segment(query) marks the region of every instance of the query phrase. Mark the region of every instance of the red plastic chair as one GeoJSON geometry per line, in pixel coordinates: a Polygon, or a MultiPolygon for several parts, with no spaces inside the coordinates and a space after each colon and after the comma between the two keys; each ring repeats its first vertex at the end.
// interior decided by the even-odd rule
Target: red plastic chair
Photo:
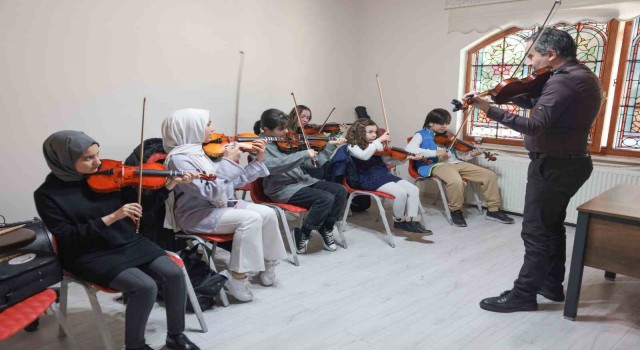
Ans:
{"type": "MultiPolygon", "coordinates": [[[[68,335],[73,335],[66,321],[65,317],[56,306],[55,301],[57,297],[55,292],[51,289],[46,289],[0,312],[0,341],[7,339],[35,321],[49,308],[55,315],[59,324],[68,335]]],[[[70,336],[69,341],[74,348],[80,349],[76,341],[74,336],[70,336]]]]}
{"type": "MultiPolygon", "coordinates": [[[[274,202],[264,193],[262,178],[260,178],[251,183],[252,187],[250,192],[252,200],[254,203],[268,206],[276,210],[282,223],[292,255],[292,262],[295,266],[299,266],[299,263],[296,251],[296,246],[294,240],[294,230],[289,227],[286,215],[286,212],[290,212],[295,214],[299,214],[300,218],[298,226],[301,226],[309,209],[290,204],[274,202]]],[[[337,227],[342,247],[346,249],[347,247],[340,225],[337,225],[337,227]]]]}
{"type": "MultiPolygon", "coordinates": [[[[446,184],[443,180],[438,177],[434,175],[427,177],[423,177],[418,173],[417,168],[417,164],[415,160],[410,160],[408,170],[409,175],[414,179],[414,183],[416,186],[419,181],[423,181],[427,180],[435,182],[437,185],[439,190],[434,197],[432,204],[436,204],[438,197],[438,192],[443,200],[443,205],[445,212],[445,216],[450,225],[453,225],[451,214],[448,204],[448,200],[445,189],[446,184]]],[[[473,183],[468,181],[466,178],[461,178],[464,182],[471,185],[476,205],[481,215],[483,213],[482,206],[482,202],[478,194],[478,192],[473,183]]],[[[408,137],[407,142],[411,141],[412,137],[408,137]]]]}
{"type": "MultiPolygon", "coordinates": [[[[69,283],[76,283],[82,287],[86,292],[90,302],[96,323],[100,331],[103,342],[107,350],[115,350],[114,343],[102,317],[102,311],[97,296],[97,292],[100,291],[107,293],[120,293],[118,291],[92,283],[88,282],[77,277],[66,271],[63,271],[64,276],[60,288],[60,310],[63,315],[66,315],[68,296],[68,287],[69,283]]],[[[198,319],[203,334],[209,331],[205,321],[194,291],[183,262],[175,252],[166,251],[168,257],[180,267],[184,276],[187,289],[187,294],[198,319]]],[[[57,244],[54,236],[49,234],[55,253],[57,251],[57,244]]],[[[62,327],[58,329],[60,336],[64,336],[67,330],[62,327]]]]}
{"type": "Polygon", "coordinates": [[[347,190],[349,194],[342,220],[343,224],[347,225],[347,220],[349,212],[348,208],[350,208],[353,198],[359,195],[368,195],[376,201],[379,211],[380,218],[382,219],[388,239],[388,242],[392,248],[395,248],[395,242],[386,217],[386,213],[383,204],[383,199],[396,199],[393,195],[387,193],[376,191],[371,191],[351,188],[348,184],[344,176],[342,185],[343,184],[347,190]]]}

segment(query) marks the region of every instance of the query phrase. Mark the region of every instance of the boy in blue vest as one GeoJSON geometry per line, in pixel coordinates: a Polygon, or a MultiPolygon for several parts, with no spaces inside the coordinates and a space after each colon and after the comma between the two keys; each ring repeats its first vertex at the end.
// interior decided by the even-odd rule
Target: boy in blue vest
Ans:
{"type": "Polygon", "coordinates": [[[409,152],[422,155],[433,162],[429,164],[421,161],[416,162],[417,170],[420,175],[424,177],[436,176],[446,183],[446,190],[453,223],[455,226],[466,227],[467,225],[462,213],[462,209],[464,202],[464,183],[462,178],[472,182],[476,182],[481,184],[483,195],[488,207],[485,218],[507,224],[511,224],[515,222],[501,210],[501,199],[497,182],[497,175],[488,169],[466,162],[468,160],[484,152],[477,149],[463,153],[456,153],[455,149],[448,150],[448,148],[435,144],[434,135],[447,132],[452,117],[448,111],[439,108],[433,110],[426,116],[423,128],[415,134],[405,149],[409,152]]]}

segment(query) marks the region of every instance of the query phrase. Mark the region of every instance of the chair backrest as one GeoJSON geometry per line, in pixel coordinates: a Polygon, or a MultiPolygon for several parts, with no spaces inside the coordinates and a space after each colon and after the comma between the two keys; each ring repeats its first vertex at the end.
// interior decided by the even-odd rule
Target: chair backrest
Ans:
{"type": "Polygon", "coordinates": [[[259,178],[252,182],[252,188],[250,192],[251,197],[253,202],[257,204],[263,203],[266,202],[272,202],[264,192],[263,185],[263,178],[259,178]]]}
{"type": "Polygon", "coordinates": [[[418,178],[423,177],[417,172],[416,167],[416,161],[414,160],[409,160],[408,168],[408,172],[411,177],[415,179],[416,178],[418,178]]]}

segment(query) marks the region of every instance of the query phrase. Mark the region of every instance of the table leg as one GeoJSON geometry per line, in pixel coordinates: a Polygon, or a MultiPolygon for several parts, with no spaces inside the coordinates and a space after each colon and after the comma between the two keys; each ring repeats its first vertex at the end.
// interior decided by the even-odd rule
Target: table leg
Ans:
{"type": "Polygon", "coordinates": [[[564,308],[564,318],[575,321],[580,293],[584,267],[586,242],[589,219],[589,213],[579,212],[575,233],[574,245],[571,262],[568,286],[567,291],[567,296],[564,308]]]}

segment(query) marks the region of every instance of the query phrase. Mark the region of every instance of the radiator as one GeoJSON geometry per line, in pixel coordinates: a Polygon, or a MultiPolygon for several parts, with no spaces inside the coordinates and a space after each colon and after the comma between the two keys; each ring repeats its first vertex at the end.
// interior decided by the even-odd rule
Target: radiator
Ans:
{"type": "MultiPolygon", "coordinates": [[[[527,170],[530,161],[525,155],[513,155],[499,154],[497,161],[488,161],[481,156],[475,158],[473,162],[481,166],[493,170],[498,176],[498,182],[501,193],[503,210],[515,213],[522,214],[524,207],[524,199],[526,186],[527,170]]],[[[575,224],[577,219],[577,207],[583,203],[619,184],[633,184],[640,185],[640,167],[636,165],[625,165],[606,163],[600,163],[594,159],[594,170],[589,179],[581,188],[571,200],[567,209],[566,223],[575,224]]],[[[467,192],[467,203],[473,203],[473,198],[467,192]]]]}

